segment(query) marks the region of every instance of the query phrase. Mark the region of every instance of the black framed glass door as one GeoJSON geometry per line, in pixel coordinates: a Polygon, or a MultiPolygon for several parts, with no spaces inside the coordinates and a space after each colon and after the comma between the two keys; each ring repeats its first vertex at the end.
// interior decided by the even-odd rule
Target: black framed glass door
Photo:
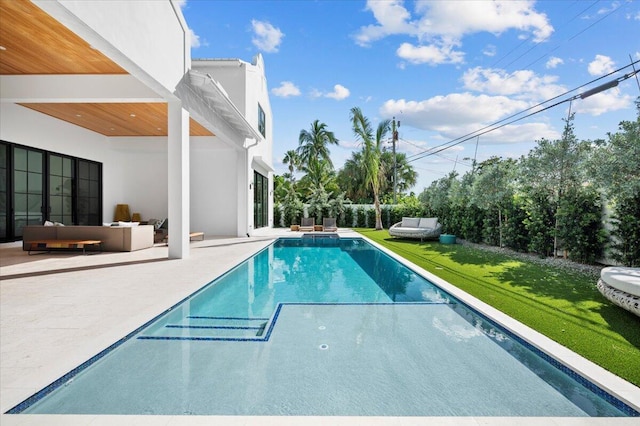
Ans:
{"type": "Polygon", "coordinates": [[[9,172],[9,149],[8,145],[0,143],[0,241],[7,240],[8,235],[10,212],[10,207],[8,186],[10,181],[9,172]]]}
{"type": "Polygon", "coordinates": [[[44,203],[44,153],[39,150],[26,148],[14,147],[13,152],[13,186],[12,197],[13,219],[13,233],[15,237],[21,237],[23,227],[27,225],[43,224],[44,203]]]}
{"type": "Polygon", "coordinates": [[[268,178],[255,171],[254,172],[254,229],[262,227],[268,226],[268,178]]]}
{"type": "Polygon", "coordinates": [[[21,239],[24,226],[42,224],[47,220],[67,225],[102,225],[102,167],[101,163],[37,149],[0,140],[0,242],[14,241],[21,239]]]}
{"type": "Polygon", "coordinates": [[[74,174],[74,161],[72,158],[55,154],[48,154],[48,172],[49,188],[47,217],[49,221],[70,225],[74,224],[73,212],[74,174]]]}

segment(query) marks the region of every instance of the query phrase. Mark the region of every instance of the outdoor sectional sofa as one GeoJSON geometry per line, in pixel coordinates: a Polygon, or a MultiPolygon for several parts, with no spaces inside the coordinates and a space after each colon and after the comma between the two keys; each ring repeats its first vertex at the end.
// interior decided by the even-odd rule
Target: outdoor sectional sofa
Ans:
{"type": "Polygon", "coordinates": [[[154,243],[154,227],[150,225],[128,226],[43,226],[31,225],[23,228],[23,251],[44,250],[47,248],[43,244],[41,248],[35,247],[31,242],[60,240],[61,241],[74,241],[97,240],[101,242],[101,251],[126,252],[152,247],[154,243]]]}
{"type": "Polygon", "coordinates": [[[395,224],[389,229],[389,234],[394,237],[403,238],[413,238],[422,240],[427,239],[436,239],[440,236],[442,227],[438,222],[438,218],[417,218],[403,217],[402,221],[395,224]]]}

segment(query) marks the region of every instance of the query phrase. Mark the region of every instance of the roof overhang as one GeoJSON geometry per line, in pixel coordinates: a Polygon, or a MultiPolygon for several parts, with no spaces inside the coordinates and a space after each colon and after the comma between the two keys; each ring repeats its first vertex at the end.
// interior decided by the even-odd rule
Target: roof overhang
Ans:
{"type": "Polygon", "coordinates": [[[254,156],[252,160],[252,168],[260,171],[264,173],[272,173],[275,171],[271,165],[269,163],[265,162],[262,156],[254,156]]]}
{"type": "MultiPolygon", "coordinates": [[[[216,114],[231,124],[234,129],[243,137],[248,139],[252,139],[258,142],[264,140],[263,136],[251,125],[233,103],[226,92],[222,87],[219,82],[215,81],[210,75],[201,73],[195,70],[188,71],[188,78],[183,79],[179,85],[187,85],[189,89],[197,94],[200,98],[204,99],[216,114]]],[[[184,96],[179,96],[182,100],[184,96]]]]}
{"type": "MultiPolygon", "coordinates": [[[[174,96],[170,91],[148,79],[145,84],[103,53],[102,47],[110,45],[94,33],[91,43],[80,33],[90,32],[84,23],[74,19],[59,2],[41,2],[37,5],[30,1],[0,0],[0,13],[2,20],[0,27],[0,91],[2,102],[17,104],[107,136],[167,136],[167,99],[174,96]],[[59,12],[58,19],[48,13],[59,12]]],[[[190,136],[214,136],[214,132],[192,119],[190,123],[190,136]]]]}

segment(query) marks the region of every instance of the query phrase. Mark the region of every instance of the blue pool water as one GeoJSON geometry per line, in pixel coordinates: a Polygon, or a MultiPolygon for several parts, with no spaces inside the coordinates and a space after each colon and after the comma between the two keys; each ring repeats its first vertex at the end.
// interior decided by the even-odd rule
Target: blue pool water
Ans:
{"type": "Polygon", "coordinates": [[[361,239],[280,239],[136,332],[13,409],[10,413],[261,415],[502,416],[634,416],[638,413],[488,320],[409,269],[361,239]]]}

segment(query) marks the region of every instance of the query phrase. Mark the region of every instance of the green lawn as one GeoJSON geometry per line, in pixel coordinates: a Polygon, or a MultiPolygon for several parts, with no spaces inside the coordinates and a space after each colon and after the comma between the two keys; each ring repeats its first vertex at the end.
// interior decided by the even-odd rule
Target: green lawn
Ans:
{"type": "Polygon", "coordinates": [[[593,276],[556,267],[543,266],[504,255],[462,245],[443,245],[433,241],[424,242],[392,239],[386,230],[378,231],[357,228],[359,233],[384,246],[403,257],[554,340],[628,381],[640,387],[640,318],[612,304],[599,293],[593,276]]]}

